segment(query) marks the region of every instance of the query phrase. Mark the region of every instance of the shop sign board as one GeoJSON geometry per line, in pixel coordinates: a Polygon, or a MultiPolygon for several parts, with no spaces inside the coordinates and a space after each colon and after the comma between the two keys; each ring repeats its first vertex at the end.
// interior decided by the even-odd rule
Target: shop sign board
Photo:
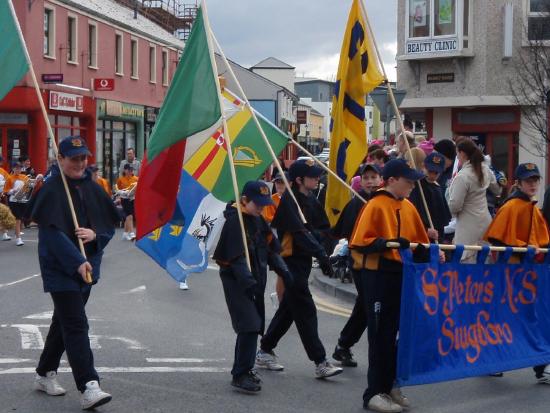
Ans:
{"type": "Polygon", "coordinates": [[[49,98],[49,108],[54,110],[74,112],[83,112],[83,96],[81,95],[72,94],[54,91],[50,91],[49,98]]]}
{"type": "Polygon", "coordinates": [[[93,89],[96,91],[113,91],[114,89],[115,83],[114,78],[95,78],[93,81],[93,89]]]}
{"type": "Polygon", "coordinates": [[[459,42],[457,37],[452,38],[436,39],[410,40],[406,42],[405,50],[407,55],[416,54],[442,54],[450,52],[455,52],[459,50],[459,42]]]}

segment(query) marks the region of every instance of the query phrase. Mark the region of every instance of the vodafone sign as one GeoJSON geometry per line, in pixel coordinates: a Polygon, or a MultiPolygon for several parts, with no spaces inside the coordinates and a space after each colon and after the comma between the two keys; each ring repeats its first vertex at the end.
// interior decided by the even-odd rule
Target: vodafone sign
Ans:
{"type": "Polygon", "coordinates": [[[83,112],[83,96],[53,91],[50,91],[49,100],[49,108],[55,110],[77,112],[83,112]]]}
{"type": "Polygon", "coordinates": [[[93,81],[93,89],[96,91],[113,91],[114,89],[114,79],[112,78],[95,78],[93,81]]]}

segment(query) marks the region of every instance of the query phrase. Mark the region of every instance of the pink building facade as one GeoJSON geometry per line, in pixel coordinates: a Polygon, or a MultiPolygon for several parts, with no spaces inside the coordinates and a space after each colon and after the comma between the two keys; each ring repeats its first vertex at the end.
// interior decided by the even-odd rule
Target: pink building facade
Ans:
{"type": "MultiPolygon", "coordinates": [[[[128,148],[135,148],[139,158],[143,155],[147,138],[154,124],[158,111],[167,92],[183,47],[183,42],[142,16],[110,0],[88,0],[84,2],[73,0],[37,0],[31,3],[24,1],[13,1],[54,131],[56,140],[78,134],[86,139],[92,152],[92,161],[97,163],[104,176],[112,181],[118,174],[118,167],[128,148]]],[[[28,154],[34,167],[40,172],[45,171],[52,152],[47,131],[33,87],[31,76],[27,75],[0,103],[0,150],[6,167],[20,156],[28,154]]]]}

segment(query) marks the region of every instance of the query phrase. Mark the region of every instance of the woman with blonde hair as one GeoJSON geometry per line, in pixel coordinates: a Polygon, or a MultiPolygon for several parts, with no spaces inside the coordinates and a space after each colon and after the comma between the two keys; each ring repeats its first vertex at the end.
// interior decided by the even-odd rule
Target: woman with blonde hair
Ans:
{"type": "Polygon", "coordinates": [[[423,171],[423,163],[426,156],[425,152],[421,149],[417,147],[414,147],[404,153],[404,158],[407,162],[410,167],[415,169],[419,171],[423,171]]]}

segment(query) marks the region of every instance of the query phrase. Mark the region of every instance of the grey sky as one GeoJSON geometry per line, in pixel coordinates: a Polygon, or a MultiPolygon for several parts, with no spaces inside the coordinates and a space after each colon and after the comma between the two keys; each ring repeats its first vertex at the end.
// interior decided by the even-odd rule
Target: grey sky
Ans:
{"type": "MultiPolygon", "coordinates": [[[[340,50],[349,11],[351,0],[207,0],[208,11],[212,28],[227,57],[246,67],[250,66],[269,56],[276,57],[296,67],[296,74],[329,79],[336,75],[340,50]]],[[[390,81],[395,80],[396,28],[397,0],[364,0],[390,81]]]]}

